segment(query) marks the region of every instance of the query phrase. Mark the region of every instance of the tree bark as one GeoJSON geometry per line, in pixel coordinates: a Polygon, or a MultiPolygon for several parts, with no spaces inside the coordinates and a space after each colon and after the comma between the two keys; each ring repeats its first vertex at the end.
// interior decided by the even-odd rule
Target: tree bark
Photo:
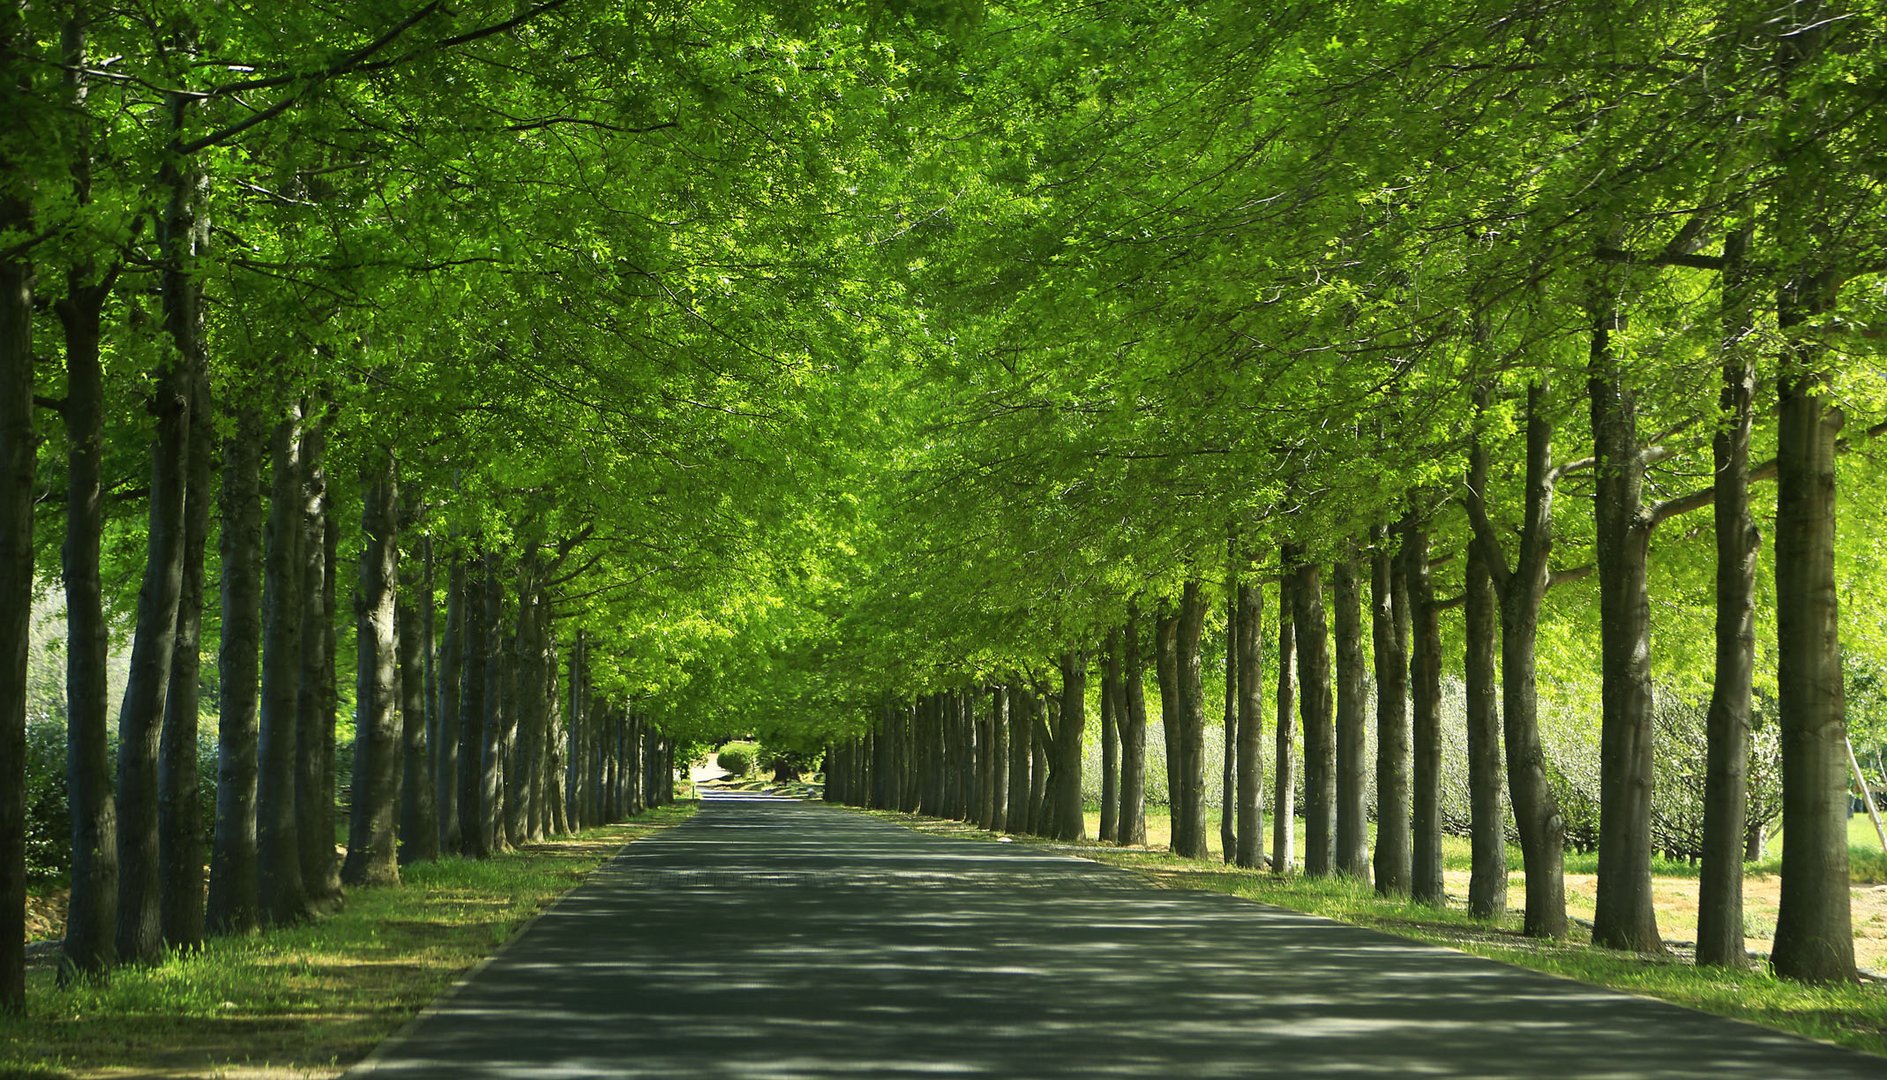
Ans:
{"type": "Polygon", "coordinates": [[[1262,672],[1262,588],[1256,584],[1245,580],[1237,584],[1238,703],[1236,713],[1236,865],[1246,868],[1260,868],[1264,859],[1262,768],[1261,676],[1262,672]]]}
{"type": "MultiPolygon", "coordinates": [[[[1403,553],[1398,565],[1390,567],[1395,629],[1398,639],[1411,634],[1409,668],[1413,709],[1409,734],[1412,752],[1410,892],[1415,900],[1438,905],[1445,901],[1442,847],[1441,784],[1442,750],[1441,717],[1441,638],[1438,613],[1429,571],[1428,536],[1420,524],[1408,519],[1402,530],[1403,553]]],[[[1498,775],[1490,779],[1498,802],[1498,775]]]]}
{"type": "Polygon", "coordinates": [[[348,847],[341,875],[344,884],[357,886],[398,885],[397,836],[402,738],[398,707],[396,620],[398,581],[397,481],[394,459],[389,450],[372,451],[361,478],[363,495],[361,526],[363,537],[356,601],[357,625],[356,730],[348,847]]]}
{"type": "Polygon", "coordinates": [[[1367,808],[1367,670],[1363,647],[1361,590],[1355,558],[1347,554],[1337,560],[1333,575],[1334,624],[1336,649],[1335,806],[1335,868],[1338,873],[1368,882],[1370,873],[1367,808]]]}
{"type": "MultiPolygon", "coordinates": [[[[34,580],[32,535],[36,445],[33,412],[33,273],[23,255],[0,254],[0,665],[0,810],[0,1011],[20,1013],[25,1007],[24,962],[26,876],[25,863],[26,824],[25,733],[27,670],[34,580]]],[[[31,232],[30,208],[15,196],[0,194],[0,231],[31,232]]],[[[7,52],[24,58],[26,49],[13,50],[14,39],[25,35],[18,23],[0,28],[7,52]]],[[[26,77],[10,59],[0,70],[9,81],[26,77]]],[[[13,165],[0,156],[0,169],[13,165]]]]}
{"type": "Polygon", "coordinates": [[[1275,732],[1273,809],[1272,870],[1277,873],[1286,873],[1294,868],[1295,834],[1295,769],[1297,758],[1295,747],[1295,672],[1296,662],[1295,635],[1294,549],[1288,544],[1281,549],[1278,612],[1279,629],[1275,705],[1275,732]]]}
{"type": "Polygon", "coordinates": [[[1494,920],[1506,912],[1508,885],[1505,830],[1506,816],[1501,793],[1504,771],[1501,748],[1502,731],[1498,699],[1496,647],[1498,608],[1493,582],[1478,546],[1470,544],[1466,560],[1464,606],[1465,665],[1464,670],[1470,809],[1471,864],[1468,905],[1471,916],[1494,920]]]}
{"type": "MultiPolygon", "coordinates": [[[[457,644],[460,684],[456,759],[457,815],[461,854],[484,859],[491,854],[488,835],[483,823],[486,819],[481,754],[484,742],[486,642],[484,556],[474,553],[471,566],[463,568],[457,593],[463,610],[457,644]]],[[[581,683],[573,674],[573,693],[588,693],[587,679],[581,683]]],[[[584,822],[587,827],[598,823],[598,816],[593,805],[584,822]]],[[[594,722],[586,695],[584,710],[586,728],[594,722]]],[[[586,781],[592,797],[595,789],[586,781]]]]}
{"type": "Polygon", "coordinates": [[[1527,902],[1523,931],[1530,937],[1563,938],[1567,932],[1563,871],[1564,821],[1545,769],[1545,755],[1538,728],[1536,643],[1540,607],[1549,581],[1549,557],[1552,544],[1551,509],[1555,476],[1550,464],[1552,430],[1546,384],[1538,380],[1528,390],[1526,415],[1526,492],[1518,560],[1510,569],[1485,509],[1485,453],[1477,439],[1471,451],[1470,472],[1484,481],[1478,487],[1471,479],[1468,502],[1476,543],[1499,592],[1501,613],[1503,722],[1509,786],[1523,856],[1527,902]]]}
{"type": "Polygon", "coordinates": [[[177,636],[160,737],[158,767],[158,861],[159,923],[164,945],[192,953],[202,947],[205,913],[204,825],[199,800],[199,712],[204,560],[209,528],[215,431],[212,420],[207,365],[202,355],[200,320],[190,333],[197,355],[191,374],[190,436],[185,488],[183,564],[177,619],[177,636]]]}
{"type": "Polygon", "coordinates": [[[1119,726],[1122,749],[1121,766],[1120,810],[1117,824],[1118,842],[1124,846],[1144,846],[1146,842],[1145,801],[1145,739],[1147,724],[1143,679],[1143,663],[1139,636],[1140,621],[1137,605],[1130,600],[1121,640],[1121,689],[1123,706],[1119,726]]]}
{"type": "MultiPolygon", "coordinates": [[[[482,654],[483,689],[479,699],[484,712],[480,727],[482,740],[478,749],[480,857],[505,850],[507,845],[503,826],[505,810],[503,778],[507,704],[504,699],[503,614],[503,590],[496,556],[487,551],[483,558],[481,639],[477,644],[482,654]]],[[[617,821],[621,808],[613,802],[605,810],[606,821],[617,821]]]]}
{"type": "Polygon", "coordinates": [[[1293,570],[1295,577],[1292,588],[1303,743],[1306,833],[1304,872],[1310,876],[1329,876],[1335,871],[1336,841],[1335,830],[1336,788],[1329,637],[1324,614],[1321,573],[1315,563],[1304,562],[1293,570]]]}
{"type": "Polygon", "coordinates": [[[1810,340],[1811,324],[1833,309],[1833,282],[1826,273],[1808,273],[1784,288],[1778,303],[1778,330],[1788,341],[1779,376],[1778,492],[1775,545],[1779,705],[1782,751],[1783,795],[1781,899],[1771,960],[1778,976],[1814,982],[1851,982],[1858,979],[1853,952],[1847,830],[1848,802],[1845,705],[1838,625],[1837,583],[1834,571],[1835,519],[1835,440],[1844,418],[1826,388],[1830,360],[1824,347],[1810,340]]]}
{"type": "Polygon", "coordinates": [[[301,666],[305,577],[302,566],[305,539],[302,466],[301,405],[290,403],[285,418],[276,423],[270,439],[271,483],[264,563],[257,792],[257,861],[258,903],[262,919],[270,925],[288,925],[305,919],[310,911],[301,871],[297,793],[300,723],[298,706],[301,666]]]}
{"type": "Polygon", "coordinates": [[[1028,834],[1031,827],[1029,812],[1031,804],[1031,760],[1033,703],[1025,687],[1011,686],[1006,693],[1011,730],[1010,741],[1010,784],[1006,825],[1007,831],[1014,834],[1028,834]]]}
{"type": "Polygon", "coordinates": [[[309,422],[303,428],[303,591],[302,673],[297,700],[300,739],[296,791],[303,884],[311,905],[328,909],[341,901],[336,845],[335,736],[335,557],[329,489],[324,463],[328,414],[309,422]]]}
{"type": "Polygon", "coordinates": [[[1050,756],[1052,744],[1048,694],[1039,686],[1030,698],[1032,707],[1029,721],[1031,732],[1031,750],[1030,831],[1032,835],[1047,836],[1052,835],[1052,823],[1048,810],[1050,787],[1050,756]]]}
{"type": "Polygon", "coordinates": [[[153,447],[147,554],[128,681],[119,713],[118,794],[119,887],[115,950],[121,963],[157,964],[164,958],[159,902],[157,755],[164,707],[170,688],[185,560],[185,504],[188,469],[192,380],[188,360],[178,359],[162,371],[147,407],[157,419],[153,447]]]}
{"type": "Polygon", "coordinates": [[[1119,691],[1118,632],[1111,632],[1106,639],[1100,700],[1102,766],[1099,826],[1099,838],[1102,842],[1118,843],[1119,798],[1119,730],[1121,695],[1119,691]]]}
{"type": "Polygon", "coordinates": [[[1755,377],[1749,342],[1756,325],[1744,262],[1751,231],[1747,226],[1735,230],[1725,239],[1722,307],[1724,336],[1720,350],[1723,383],[1713,446],[1714,518],[1717,557],[1715,631],[1716,660],[1707,719],[1707,763],[1696,958],[1697,964],[1740,968],[1748,965],[1743,914],[1743,856],[1747,838],[1747,769],[1750,752],[1750,719],[1754,664],[1754,599],[1760,536],[1750,508],[1748,485],[1755,377]]]}
{"type": "MultiPolygon", "coordinates": [[[[1413,869],[1410,778],[1412,729],[1408,704],[1407,599],[1399,587],[1395,553],[1389,550],[1389,532],[1381,527],[1374,529],[1371,559],[1371,624],[1374,667],[1377,683],[1377,830],[1373,865],[1376,892],[1385,896],[1405,896],[1410,892],[1413,869]]],[[[1408,552],[1410,523],[1404,521],[1403,550],[1408,552]]]]}
{"type": "Polygon", "coordinates": [[[219,665],[219,748],[216,808],[206,920],[210,933],[235,934],[253,930],[261,923],[257,873],[257,803],[262,571],[261,447],[265,437],[260,416],[250,407],[238,407],[234,437],[225,442],[222,455],[220,560],[222,569],[219,665]]]}
{"type": "Polygon", "coordinates": [[[1206,780],[1203,745],[1205,723],[1201,639],[1209,608],[1202,584],[1196,580],[1187,582],[1183,589],[1176,638],[1180,705],[1179,727],[1182,747],[1181,783],[1184,793],[1184,810],[1186,825],[1186,845],[1178,853],[1203,859],[1208,853],[1204,797],[1206,780]]]}
{"type": "MultiPolygon", "coordinates": [[[[395,612],[401,742],[401,763],[398,861],[402,865],[436,859],[438,834],[433,801],[433,777],[430,765],[426,673],[421,606],[431,601],[426,589],[427,577],[422,569],[420,589],[409,580],[401,592],[395,612]]],[[[402,525],[410,528],[418,524],[418,504],[409,498],[402,525]]],[[[422,568],[426,562],[421,545],[413,545],[411,554],[419,554],[422,568]]]]}
{"type": "Polygon", "coordinates": [[[107,673],[110,630],[103,611],[100,554],[102,532],[101,477],[103,442],[103,372],[100,356],[102,309],[109,291],[92,286],[76,272],[68,275],[68,295],[54,304],[64,332],[68,384],[63,412],[67,449],[66,537],[62,552],[67,618],[67,790],[71,824],[71,860],[67,916],[62,951],[61,980],[73,973],[96,975],[115,963],[115,926],[118,882],[117,831],[110,762],[107,673]]]}
{"type": "Polygon", "coordinates": [[[1238,658],[1239,646],[1238,589],[1236,568],[1228,560],[1236,555],[1236,543],[1229,545],[1226,585],[1226,618],[1222,728],[1220,834],[1222,862],[1229,864],[1235,860],[1238,842],[1236,743],[1239,672],[1238,658]]]}
{"type": "Polygon", "coordinates": [[[1185,803],[1184,772],[1184,745],[1181,733],[1181,701],[1178,641],[1180,619],[1177,609],[1163,600],[1155,617],[1155,675],[1160,697],[1170,829],[1169,849],[1181,855],[1191,847],[1185,833],[1189,819],[1185,803]]]}
{"type": "Polygon", "coordinates": [[[1063,654],[1061,665],[1062,684],[1060,718],[1052,747],[1056,759],[1052,767],[1054,778],[1054,838],[1069,841],[1086,840],[1082,791],[1083,745],[1088,658],[1079,650],[1070,650],[1063,654]]]}
{"type": "Polygon", "coordinates": [[[1651,953],[1663,953],[1651,892],[1651,801],[1653,781],[1653,734],[1647,566],[1651,520],[1642,503],[1644,458],[1637,434],[1635,392],[1626,384],[1611,336],[1620,319],[1612,289],[1598,285],[1588,311],[1591,320],[1588,389],[1596,466],[1594,502],[1597,574],[1599,578],[1602,700],[1599,852],[1593,943],[1603,947],[1651,953]]]}
{"type": "MultiPolygon", "coordinates": [[[[997,685],[991,687],[992,741],[990,751],[993,761],[991,783],[991,819],[985,827],[1001,833],[1008,828],[1008,819],[1011,796],[1010,769],[1009,699],[1007,688],[997,685]]],[[[886,754],[886,771],[888,782],[895,775],[893,765],[896,742],[894,737],[886,740],[892,751],[886,754]]],[[[896,712],[887,711],[887,733],[895,730],[896,712]]],[[[888,790],[884,805],[888,808],[894,805],[888,790]]]]}
{"type": "MultiPolygon", "coordinates": [[[[455,546],[447,568],[446,597],[446,627],[438,648],[436,726],[432,733],[436,816],[438,824],[438,853],[442,855],[463,853],[463,842],[459,801],[460,737],[465,591],[463,559],[455,546]]],[[[574,761],[575,731],[573,716],[572,723],[574,761]]],[[[425,599],[430,607],[431,597],[429,592],[425,599]]]]}

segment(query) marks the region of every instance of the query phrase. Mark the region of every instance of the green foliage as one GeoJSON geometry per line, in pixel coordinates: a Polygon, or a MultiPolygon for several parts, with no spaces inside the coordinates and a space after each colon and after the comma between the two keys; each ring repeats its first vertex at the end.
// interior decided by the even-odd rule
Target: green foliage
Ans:
{"type": "Polygon", "coordinates": [[[716,759],[723,770],[736,777],[745,777],[752,773],[761,751],[760,745],[752,742],[737,741],[723,744],[716,753],[716,759]]]}

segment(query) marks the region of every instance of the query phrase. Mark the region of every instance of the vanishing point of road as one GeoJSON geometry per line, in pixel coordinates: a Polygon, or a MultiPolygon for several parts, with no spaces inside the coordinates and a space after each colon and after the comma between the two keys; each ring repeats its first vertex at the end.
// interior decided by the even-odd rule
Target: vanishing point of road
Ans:
{"type": "Polygon", "coordinates": [[[1022,845],[920,834],[858,813],[778,798],[711,796],[689,822],[629,846],[449,996],[376,1051],[356,1073],[392,1077],[876,1078],[881,1077],[1328,1077],[1859,1078],[1887,1077],[1887,1060],[1214,893],[1156,889],[1132,873],[1022,845]]]}

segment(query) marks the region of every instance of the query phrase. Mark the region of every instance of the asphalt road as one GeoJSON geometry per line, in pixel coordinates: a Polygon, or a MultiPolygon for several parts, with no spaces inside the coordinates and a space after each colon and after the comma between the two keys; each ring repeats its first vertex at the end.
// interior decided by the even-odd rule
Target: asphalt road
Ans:
{"type": "Polygon", "coordinates": [[[1217,894],[1153,889],[1130,873],[1017,845],[928,836],[843,810],[779,799],[711,797],[691,821],[629,847],[440,1003],[383,1046],[352,1075],[435,1077],[811,1078],[816,1077],[1748,1077],[1887,1078],[1886,1060],[1217,894]]]}

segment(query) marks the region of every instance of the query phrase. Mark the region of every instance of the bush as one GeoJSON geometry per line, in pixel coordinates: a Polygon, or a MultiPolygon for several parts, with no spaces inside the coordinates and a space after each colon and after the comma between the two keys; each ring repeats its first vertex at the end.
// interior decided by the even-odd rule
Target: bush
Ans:
{"type": "Polygon", "coordinates": [[[738,741],[728,743],[722,746],[716,755],[720,768],[728,774],[741,777],[751,774],[759,754],[759,746],[753,742],[738,741]]]}

